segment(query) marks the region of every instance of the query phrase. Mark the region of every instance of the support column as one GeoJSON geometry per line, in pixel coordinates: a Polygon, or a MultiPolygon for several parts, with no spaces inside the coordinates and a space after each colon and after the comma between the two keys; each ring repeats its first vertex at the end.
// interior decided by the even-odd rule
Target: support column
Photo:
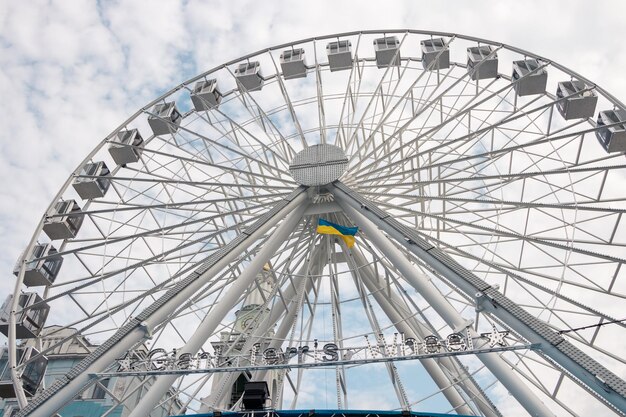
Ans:
{"type": "MultiPolygon", "coordinates": [[[[197,330],[182,348],[177,351],[179,355],[188,353],[194,356],[212,334],[248,287],[253,284],[256,277],[264,266],[294,230],[299,222],[307,206],[302,203],[299,207],[295,208],[270,236],[262,248],[243,272],[234,282],[228,290],[211,309],[199,325],[197,330]]],[[[163,375],[156,378],[154,383],[128,416],[131,417],[143,417],[148,416],[154,407],[166,394],[178,378],[178,375],[163,375]]]]}
{"type": "Polygon", "coordinates": [[[598,362],[559,334],[546,323],[538,319],[486,282],[475,275],[439,249],[422,238],[416,231],[392,218],[373,203],[340,182],[336,181],[329,187],[342,207],[350,206],[372,221],[382,230],[448,280],[467,296],[478,299],[477,308],[497,317],[522,337],[531,342],[541,344],[540,353],[549,361],[562,370],[584,389],[606,402],[607,406],[611,407],[622,414],[626,414],[626,381],[598,362]]]}
{"type": "Polygon", "coordinates": [[[304,205],[308,198],[305,188],[301,187],[270,210],[268,218],[252,228],[246,229],[243,234],[228,244],[222,251],[211,256],[204,265],[180,282],[134,319],[121,328],[106,342],[80,362],[66,375],[62,377],[36,397],[22,410],[18,413],[17,417],[49,417],[74,398],[92,380],[92,375],[101,372],[117,359],[124,356],[126,352],[138,343],[149,338],[151,329],[164,321],[182,304],[187,301],[213,277],[250,247],[253,243],[265,234],[289,213],[304,205]]]}
{"type": "MultiPolygon", "coordinates": [[[[347,203],[345,195],[333,188],[333,193],[337,201],[344,211],[363,231],[375,245],[400,272],[409,284],[415,288],[429,303],[454,331],[460,331],[468,327],[469,322],[461,316],[434,285],[427,276],[419,272],[409,261],[378,228],[378,227],[347,203]]],[[[532,417],[555,416],[501,359],[497,354],[488,353],[477,356],[529,413],[532,417]]]]}
{"type": "MultiPolygon", "coordinates": [[[[269,344],[269,348],[280,348],[290,330],[292,323],[299,311],[299,299],[301,295],[294,286],[289,285],[282,295],[288,300],[288,309],[276,333],[269,344]]],[[[197,412],[202,413],[208,413],[219,407],[223,402],[226,392],[225,388],[233,385],[237,378],[240,376],[241,372],[226,373],[214,374],[213,378],[220,378],[219,385],[223,388],[218,392],[211,392],[207,399],[202,399],[202,404],[197,412]]],[[[262,340],[267,335],[267,331],[276,324],[285,311],[282,303],[277,303],[279,307],[271,311],[268,318],[259,324],[257,329],[255,329],[244,346],[245,350],[262,340]]],[[[320,253],[319,246],[316,246],[310,258],[301,269],[297,275],[307,277],[309,274],[316,275],[319,268],[309,271],[312,267],[316,266],[320,253]]],[[[265,379],[268,372],[267,370],[258,370],[253,375],[252,380],[257,381],[265,379]]],[[[308,279],[304,286],[303,290],[305,294],[309,292],[313,284],[313,280],[308,279]]]]}
{"type": "MultiPolygon", "coordinates": [[[[351,253],[360,271],[363,282],[379,305],[395,326],[397,330],[407,336],[422,340],[428,334],[423,331],[420,325],[408,310],[401,312],[406,306],[404,300],[395,292],[389,293],[383,286],[378,277],[359,249],[355,246],[351,249],[351,253]]],[[[457,413],[470,415],[474,414],[474,410],[467,406],[464,399],[457,391],[449,377],[441,369],[441,363],[448,362],[446,366],[450,369],[456,369],[451,358],[442,358],[438,360],[432,359],[424,359],[420,361],[429,374],[457,413]]],[[[469,373],[458,375],[460,380],[459,384],[486,417],[501,417],[500,413],[496,411],[490,401],[486,399],[480,389],[473,386],[474,382],[469,373]]]]}

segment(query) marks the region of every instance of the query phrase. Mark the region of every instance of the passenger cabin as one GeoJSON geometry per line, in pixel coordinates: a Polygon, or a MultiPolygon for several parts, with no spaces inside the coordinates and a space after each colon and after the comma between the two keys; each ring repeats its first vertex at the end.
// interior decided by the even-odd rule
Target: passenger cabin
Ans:
{"type": "Polygon", "coordinates": [[[340,41],[328,43],[326,47],[330,70],[331,72],[344,70],[352,68],[353,63],[351,42],[347,40],[342,40],[340,41]]]}
{"type": "Polygon", "coordinates": [[[307,73],[305,58],[305,51],[301,48],[296,49],[291,49],[283,51],[280,56],[280,63],[283,76],[286,80],[306,77],[307,73]]]}
{"type": "Polygon", "coordinates": [[[614,110],[602,111],[598,114],[596,136],[607,152],[626,152],[626,110],[622,109],[618,109],[614,110]]]}
{"type": "Polygon", "coordinates": [[[56,240],[74,238],[78,232],[83,222],[83,216],[80,208],[75,200],[59,200],[51,210],[44,221],[43,230],[51,240],[56,240]]]}
{"type": "Polygon", "coordinates": [[[165,102],[154,106],[152,113],[148,118],[148,122],[152,129],[155,136],[170,134],[174,134],[178,129],[182,119],[182,115],[177,108],[174,102],[165,102]]]}
{"type": "MultiPolygon", "coordinates": [[[[28,346],[23,348],[17,348],[16,352],[18,360],[18,366],[29,361],[23,368],[21,379],[23,389],[26,396],[30,397],[34,396],[43,379],[48,363],[48,359],[44,356],[39,356],[39,351],[32,346],[28,346]],[[35,358],[31,362],[31,358],[35,358]]],[[[0,398],[16,398],[16,393],[11,378],[10,372],[11,370],[8,355],[8,348],[2,348],[0,355],[0,398]]]]}
{"type": "MultiPolygon", "coordinates": [[[[36,244],[33,248],[29,256],[26,257],[25,269],[23,282],[27,287],[42,286],[49,286],[55,281],[64,259],[59,255],[57,250],[50,244],[36,244]]],[[[18,263],[14,270],[14,275],[18,276],[22,264],[18,263]]]]}
{"type": "Polygon", "coordinates": [[[468,58],[467,67],[473,81],[474,80],[496,78],[498,74],[498,59],[497,54],[491,46],[478,46],[476,47],[471,47],[467,48],[467,52],[468,58]]]}
{"type": "Polygon", "coordinates": [[[598,98],[594,91],[590,90],[588,86],[582,81],[575,80],[571,81],[558,82],[556,94],[557,98],[562,100],[557,103],[557,108],[565,120],[588,118],[594,116],[598,98]]]}
{"type": "Polygon", "coordinates": [[[139,161],[141,155],[143,150],[143,139],[138,130],[136,129],[129,130],[123,130],[117,133],[117,135],[112,138],[109,147],[109,152],[114,161],[118,165],[125,165],[129,163],[133,163],[139,161]]]}
{"type": "Polygon", "coordinates": [[[209,80],[203,80],[196,83],[190,95],[193,104],[196,111],[207,111],[217,107],[221,103],[222,95],[217,87],[217,79],[211,79],[209,80]]]}
{"type": "Polygon", "coordinates": [[[523,96],[539,94],[543,94],[546,89],[548,75],[547,72],[536,59],[525,59],[527,60],[514,61],[513,64],[512,80],[514,83],[514,88],[518,96],[523,96]]]}
{"type": "Polygon", "coordinates": [[[397,37],[393,36],[394,37],[385,37],[376,39],[373,41],[376,59],[377,68],[385,68],[389,66],[399,66],[401,59],[399,48],[400,43],[397,37]]]}
{"type": "Polygon", "coordinates": [[[422,64],[424,69],[429,70],[447,69],[450,65],[450,53],[443,38],[435,38],[421,41],[422,59],[422,64]]]}
{"type": "MultiPolygon", "coordinates": [[[[27,292],[20,294],[18,302],[18,307],[16,315],[16,339],[25,339],[37,337],[43,328],[50,308],[36,292],[27,292]]],[[[9,320],[13,299],[13,295],[9,295],[0,309],[0,332],[8,337],[9,320]]]]}
{"type": "Polygon", "coordinates": [[[260,70],[260,63],[257,61],[240,64],[235,70],[235,77],[237,81],[239,89],[241,92],[262,90],[263,80],[260,70]]]}
{"type": "Polygon", "coordinates": [[[72,186],[83,200],[87,200],[95,198],[103,197],[106,193],[110,185],[110,171],[104,162],[100,161],[101,162],[89,163],[84,166],[78,176],[74,180],[72,186]]]}

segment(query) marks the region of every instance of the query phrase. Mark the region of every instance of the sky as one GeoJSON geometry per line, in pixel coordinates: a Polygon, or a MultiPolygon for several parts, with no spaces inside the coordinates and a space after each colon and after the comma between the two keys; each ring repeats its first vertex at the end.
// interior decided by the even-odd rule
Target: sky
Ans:
{"type": "Polygon", "coordinates": [[[287,1],[182,0],[92,1],[82,0],[13,2],[0,0],[0,176],[3,185],[0,192],[0,266],[4,271],[4,279],[0,281],[0,300],[13,291],[12,267],[48,205],[69,175],[83,159],[104,137],[138,109],[162,93],[194,75],[242,55],[267,47],[318,35],[369,29],[419,29],[452,32],[494,40],[530,51],[564,65],[597,83],[622,101],[626,103],[626,24],[626,3],[620,0],[484,1],[365,1],[319,0],[307,2],[287,1]]]}
{"type": "Polygon", "coordinates": [[[0,1],[0,110],[3,128],[0,133],[0,177],[4,179],[0,209],[0,265],[6,272],[6,279],[0,283],[0,295],[12,291],[13,281],[10,271],[49,203],[68,176],[97,143],[139,108],[163,92],[194,75],[241,55],[274,45],[312,36],[363,29],[408,28],[454,32],[495,40],[531,51],[567,66],[594,81],[626,102],[626,41],[626,28],[623,24],[626,3],[619,1],[549,1],[439,1],[435,2],[393,1],[385,4],[369,1],[262,2],[256,1],[114,1],[96,2],[84,0],[60,1],[33,1],[24,2],[0,1]]]}

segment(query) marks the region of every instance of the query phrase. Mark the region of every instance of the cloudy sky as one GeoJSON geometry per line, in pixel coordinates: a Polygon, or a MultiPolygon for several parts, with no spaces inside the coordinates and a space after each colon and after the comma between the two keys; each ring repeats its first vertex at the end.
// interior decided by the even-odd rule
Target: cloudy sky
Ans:
{"type": "Polygon", "coordinates": [[[159,94],[193,75],[241,55],[269,46],[311,36],[362,29],[409,28],[448,31],[496,40],[531,51],[565,65],[595,81],[622,100],[626,101],[626,27],[623,22],[626,6],[623,1],[443,1],[429,2],[411,1],[375,2],[320,1],[306,2],[280,1],[156,1],[152,0],[95,2],[86,0],[54,1],[33,0],[26,2],[0,1],[0,113],[3,127],[0,134],[0,173],[3,183],[0,210],[0,262],[7,278],[0,285],[0,293],[5,294],[13,285],[10,269],[50,201],[69,174],[98,142],[132,113],[159,94]]]}
{"type": "Polygon", "coordinates": [[[596,82],[621,100],[626,102],[626,2],[621,0],[573,1],[507,1],[362,1],[319,0],[307,2],[283,1],[170,0],[104,1],[72,0],[11,2],[0,0],[0,147],[0,175],[2,179],[0,214],[0,266],[5,272],[0,284],[0,299],[13,290],[12,267],[20,252],[27,244],[42,214],[67,177],[92,148],[136,110],[165,91],[196,74],[244,54],[270,46],[317,35],[365,29],[388,29],[405,28],[455,32],[498,41],[528,50],[558,62],[596,82]]]}

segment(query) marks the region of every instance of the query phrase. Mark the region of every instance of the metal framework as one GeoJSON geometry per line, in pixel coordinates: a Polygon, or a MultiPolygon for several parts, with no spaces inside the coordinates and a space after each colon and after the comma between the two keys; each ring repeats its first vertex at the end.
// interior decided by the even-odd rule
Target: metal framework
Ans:
{"type": "MultiPolygon", "coordinates": [[[[242,408],[231,388],[240,378],[271,381],[271,406],[277,409],[328,409],[383,408],[487,416],[626,415],[626,323],[621,321],[626,290],[626,162],[619,146],[626,146],[626,120],[615,119],[626,106],[594,83],[546,58],[503,44],[456,34],[406,30],[342,33],[280,45],[239,58],[190,79],[139,110],[99,144],[75,170],[49,206],[19,264],[8,326],[11,373],[22,415],[49,417],[102,378],[139,378],[139,403],[130,404],[133,392],[108,391],[113,403],[127,407],[130,417],[166,414],[174,401],[191,414],[242,408]],[[20,378],[29,362],[17,363],[23,316],[45,305],[51,308],[45,323],[83,336],[99,345],[64,376],[27,399],[20,378]],[[157,349],[176,350],[172,360],[198,355],[227,358],[211,369],[116,371],[122,357],[157,349]],[[380,352],[407,339],[442,350],[411,357],[351,358],[365,341],[380,352]],[[306,344],[316,364],[254,363],[268,358],[254,349],[300,352],[306,344]],[[58,275],[28,288],[27,271],[53,257],[64,258],[58,275]],[[319,218],[360,229],[351,248],[340,237],[316,233],[319,218]],[[465,334],[480,354],[461,354],[442,341],[452,334],[465,334]],[[37,243],[51,241],[57,250],[33,260],[29,257],[37,243]],[[42,300],[26,306],[18,305],[20,292],[36,292],[42,300]],[[334,344],[337,360],[323,364],[324,344],[334,344]],[[78,211],[55,211],[59,201],[77,201],[78,211]]],[[[31,339],[43,357],[68,338],[45,343],[40,335],[31,339]]]]}

